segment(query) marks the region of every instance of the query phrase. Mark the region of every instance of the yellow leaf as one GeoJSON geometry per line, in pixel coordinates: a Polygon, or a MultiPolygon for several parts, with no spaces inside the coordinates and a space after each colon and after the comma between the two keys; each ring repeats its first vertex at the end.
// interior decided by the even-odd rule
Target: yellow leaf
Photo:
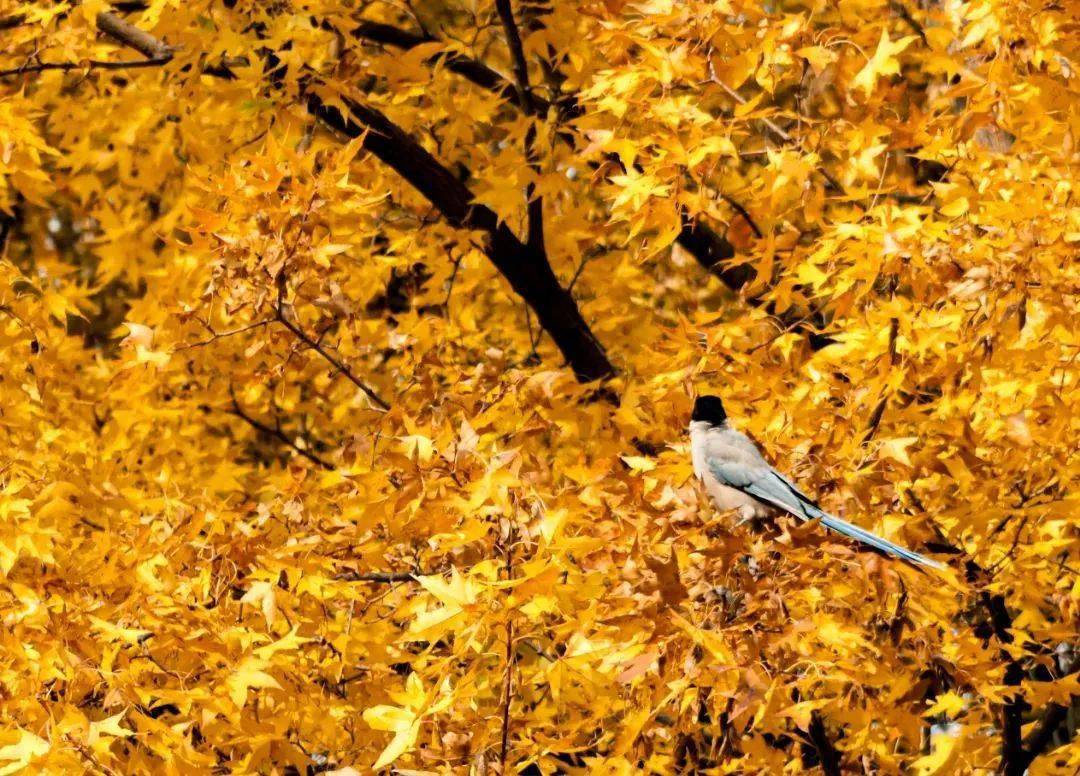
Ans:
{"type": "Polygon", "coordinates": [[[0,767],[0,776],[6,776],[17,772],[28,766],[35,759],[47,753],[50,749],[49,742],[26,730],[19,730],[19,740],[15,743],[0,747],[0,761],[8,761],[7,765],[0,767]]]}
{"type": "Polygon", "coordinates": [[[958,737],[955,733],[943,732],[932,736],[932,749],[931,753],[915,760],[911,766],[911,772],[923,776],[934,776],[955,773],[959,758],[958,745],[958,737]]]}
{"type": "Polygon", "coordinates": [[[389,765],[411,749],[415,744],[420,728],[420,721],[416,720],[406,729],[395,734],[392,740],[379,756],[373,766],[373,770],[377,771],[389,765]]]}
{"type": "Polygon", "coordinates": [[[95,630],[110,640],[120,640],[133,645],[141,643],[152,635],[152,631],[133,628],[125,628],[106,621],[95,616],[90,616],[89,618],[95,630]]]}
{"type": "Polygon", "coordinates": [[[96,25],[96,17],[101,12],[107,10],[107,4],[106,0],[84,0],[80,5],[80,11],[84,18],[93,25],[96,25]]]}
{"type": "Polygon", "coordinates": [[[966,701],[953,691],[949,691],[937,697],[932,705],[923,714],[923,716],[932,716],[944,714],[955,718],[966,706],[966,701]]]}
{"type": "Polygon", "coordinates": [[[344,252],[350,249],[352,246],[348,244],[328,243],[324,243],[316,248],[312,255],[316,264],[323,267],[330,267],[330,257],[344,252]]]}
{"type": "Polygon", "coordinates": [[[249,657],[244,659],[234,672],[226,680],[226,685],[231,699],[237,708],[243,708],[246,703],[249,688],[264,689],[281,689],[280,685],[275,678],[263,670],[269,666],[267,661],[254,657],[249,657]]]}
{"type": "Polygon", "coordinates": [[[883,440],[880,446],[880,456],[894,460],[906,466],[911,467],[912,463],[908,453],[908,448],[918,442],[918,437],[904,437],[884,440],[883,440]]]}
{"type": "Polygon", "coordinates": [[[398,732],[408,729],[414,723],[416,715],[412,710],[388,705],[378,705],[364,710],[362,715],[365,722],[374,729],[383,731],[398,732]]]}
{"type": "Polygon", "coordinates": [[[541,534],[546,541],[550,542],[554,541],[561,531],[563,525],[567,519],[568,513],[566,509],[549,509],[544,514],[540,523],[540,528],[541,534]]]}
{"type": "Polygon", "coordinates": [[[836,61],[838,56],[832,49],[822,46],[810,46],[801,48],[796,51],[796,55],[804,58],[811,66],[816,76],[820,74],[829,65],[836,61]]]}
{"type": "Polygon", "coordinates": [[[953,218],[961,216],[967,212],[969,208],[969,202],[966,197],[962,196],[949,202],[940,208],[940,212],[947,217],[953,218]]]}
{"type": "Polygon", "coordinates": [[[642,473],[651,471],[656,468],[656,463],[649,458],[638,456],[621,456],[622,460],[629,466],[634,473],[642,473]]]}
{"type": "Polygon", "coordinates": [[[268,628],[273,625],[277,612],[275,592],[276,587],[272,582],[259,580],[253,583],[249,589],[240,600],[240,602],[259,606],[265,618],[268,628]]]}
{"type": "Polygon", "coordinates": [[[853,88],[862,90],[868,96],[873,90],[879,76],[899,74],[900,70],[900,65],[896,55],[904,51],[918,37],[914,35],[906,36],[895,41],[891,41],[888,36],[887,28],[883,27],[877,49],[866,64],[855,77],[852,82],[853,88]]]}
{"type": "Polygon", "coordinates": [[[122,345],[127,345],[133,347],[141,346],[147,349],[152,348],[154,337],[154,333],[153,329],[145,325],[129,321],[125,321],[123,325],[128,328],[128,334],[121,342],[122,345]]]}
{"type": "Polygon", "coordinates": [[[126,712],[122,712],[99,721],[92,721],[89,726],[87,742],[98,756],[105,756],[115,738],[126,738],[135,735],[133,730],[123,727],[120,723],[126,712]]]}
{"type": "Polygon", "coordinates": [[[429,437],[417,434],[402,436],[400,440],[406,454],[411,458],[415,457],[420,463],[428,463],[434,455],[434,446],[433,442],[429,437]]]}

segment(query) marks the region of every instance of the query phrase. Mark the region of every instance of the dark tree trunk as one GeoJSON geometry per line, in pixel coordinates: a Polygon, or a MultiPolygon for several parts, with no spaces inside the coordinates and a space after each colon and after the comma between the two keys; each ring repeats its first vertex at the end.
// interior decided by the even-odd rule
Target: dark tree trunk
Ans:
{"type": "Polygon", "coordinates": [[[445,218],[454,226],[488,232],[487,256],[515,290],[536,313],[541,326],[548,332],[579,380],[586,382],[610,376],[615,371],[604,350],[591,331],[571,294],[560,285],[541,246],[523,243],[487,206],[476,204],[469,188],[409,135],[378,110],[348,100],[349,117],[312,94],[308,99],[308,110],[334,130],[353,138],[363,135],[365,148],[399,174],[438,208],[445,218]]]}

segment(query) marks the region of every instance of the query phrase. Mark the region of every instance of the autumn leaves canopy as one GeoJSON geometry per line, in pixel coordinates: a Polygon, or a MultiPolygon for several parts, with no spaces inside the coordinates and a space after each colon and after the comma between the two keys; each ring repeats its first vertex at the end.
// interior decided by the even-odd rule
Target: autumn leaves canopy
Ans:
{"type": "Polygon", "coordinates": [[[1070,773],[1080,765],[1075,742],[1080,544],[1076,525],[1078,160],[1080,35],[1074,3],[859,1],[841,2],[257,2],[250,0],[28,2],[0,1],[0,347],[0,771],[143,773],[241,772],[620,773],[820,771],[1070,773]],[[694,388],[721,390],[734,415],[829,512],[951,564],[938,582],[794,523],[763,534],[731,529],[694,487],[684,431],[694,388]]]}

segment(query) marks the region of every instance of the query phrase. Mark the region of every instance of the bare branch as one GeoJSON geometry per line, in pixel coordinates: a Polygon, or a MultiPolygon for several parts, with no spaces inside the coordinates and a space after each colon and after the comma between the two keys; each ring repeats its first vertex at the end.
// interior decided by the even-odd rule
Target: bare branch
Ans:
{"type": "Polygon", "coordinates": [[[381,409],[387,412],[391,406],[377,394],[373,389],[360,379],[342,362],[333,355],[299,326],[288,319],[283,307],[279,304],[276,308],[276,314],[277,320],[298,338],[315,351],[333,366],[368,397],[371,401],[381,409]]]}
{"type": "Polygon", "coordinates": [[[141,53],[148,59],[160,59],[166,61],[172,58],[175,51],[161,40],[133,25],[111,12],[104,11],[97,14],[96,21],[98,29],[118,42],[141,53]]]}
{"type": "Polygon", "coordinates": [[[422,571],[398,572],[360,572],[349,570],[335,575],[334,580],[356,582],[368,582],[386,584],[390,584],[402,582],[415,581],[417,576],[428,575],[422,571]]]}
{"type": "Polygon", "coordinates": [[[326,470],[333,471],[335,467],[309,450],[301,446],[294,440],[289,437],[279,428],[272,427],[250,416],[242,407],[230,386],[230,391],[232,395],[233,407],[228,412],[244,421],[263,434],[279,440],[302,456],[326,470]]]}
{"type": "MultiPolygon", "coordinates": [[[[27,63],[18,68],[0,71],[0,77],[38,73],[53,70],[114,70],[161,66],[171,61],[175,51],[159,39],[133,25],[111,12],[104,11],[97,14],[96,23],[99,30],[121,44],[143,54],[146,59],[123,62],[88,60],[77,62],[53,63],[27,63]]],[[[18,17],[0,20],[1,25],[18,17]]],[[[19,26],[13,22],[10,26],[19,26]]]]}
{"type": "Polygon", "coordinates": [[[308,110],[330,128],[350,138],[363,138],[363,147],[397,172],[435,206],[453,226],[487,232],[488,240],[485,249],[488,257],[513,288],[532,308],[579,379],[586,382],[610,376],[616,371],[581,314],[574,299],[558,281],[543,251],[518,239],[490,208],[475,202],[470,189],[415,140],[378,110],[348,99],[343,99],[348,115],[314,95],[308,97],[308,110]]]}
{"type": "MultiPolygon", "coordinates": [[[[523,112],[527,115],[536,117],[537,113],[535,108],[522,41],[513,13],[510,0],[496,0],[496,8],[502,23],[513,63],[517,98],[523,112]]],[[[541,197],[535,196],[535,183],[530,183],[526,188],[528,218],[527,223],[527,244],[536,251],[544,253],[543,201],[541,197]]],[[[540,173],[540,166],[535,147],[536,133],[535,125],[530,125],[525,138],[525,154],[531,169],[537,177],[540,173]]]]}

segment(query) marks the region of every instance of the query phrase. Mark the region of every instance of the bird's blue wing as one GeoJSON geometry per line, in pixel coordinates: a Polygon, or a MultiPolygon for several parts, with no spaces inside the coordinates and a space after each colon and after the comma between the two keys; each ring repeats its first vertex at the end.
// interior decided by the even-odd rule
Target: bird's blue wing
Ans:
{"type": "Polygon", "coordinates": [[[728,462],[710,459],[709,464],[710,470],[720,483],[744,493],[756,499],[803,519],[813,519],[809,509],[816,509],[811,502],[780,474],[769,466],[755,466],[742,463],[728,462]]]}
{"type": "Polygon", "coordinates": [[[818,519],[828,528],[882,552],[901,558],[914,564],[936,568],[943,568],[941,564],[887,540],[855,525],[827,513],[822,510],[786,477],[768,466],[757,466],[709,459],[709,469],[719,482],[804,520],[818,519]]]}

